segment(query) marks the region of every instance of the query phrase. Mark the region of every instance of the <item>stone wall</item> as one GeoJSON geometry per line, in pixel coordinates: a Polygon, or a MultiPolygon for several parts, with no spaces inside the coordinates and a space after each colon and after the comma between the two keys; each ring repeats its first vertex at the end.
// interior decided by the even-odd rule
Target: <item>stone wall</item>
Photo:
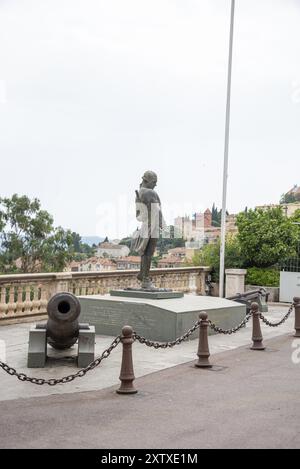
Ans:
{"type": "MultiPolygon", "coordinates": [[[[129,287],[138,287],[138,282],[136,278],[138,271],[127,271],[95,272],[74,272],[6,275],[0,276],[0,323],[5,321],[42,315],[46,314],[47,303],[52,295],[58,292],[66,291],[78,296],[82,295],[107,294],[112,289],[119,289],[129,287]]],[[[156,286],[160,288],[169,288],[191,294],[205,295],[205,280],[211,269],[207,267],[186,267],[170,269],[155,269],[151,270],[151,276],[156,286]]]]}
{"type": "Polygon", "coordinates": [[[268,302],[279,302],[279,287],[271,287],[252,285],[246,285],[245,287],[245,291],[256,290],[260,288],[264,288],[269,294],[268,302]]]}

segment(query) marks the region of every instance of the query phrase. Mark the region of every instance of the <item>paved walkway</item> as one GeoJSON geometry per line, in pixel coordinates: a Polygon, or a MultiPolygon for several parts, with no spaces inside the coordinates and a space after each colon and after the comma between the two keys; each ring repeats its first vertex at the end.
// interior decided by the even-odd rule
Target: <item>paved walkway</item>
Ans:
{"type": "MultiPolygon", "coordinates": [[[[108,359],[103,361],[97,369],[88,373],[84,378],[80,378],[71,383],[51,387],[47,385],[39,386],[21,382],[0,370],[0,401],[21,398],[44,396],[52,394],[61,394],[103,389],[114,385],[119,386],[119,379],[122,349],[120,344],[112,353],[108,359]]],[[[48,346],[48,352],[52,354],[52,359],[49,360],[45,369],[27,369],[28,334],[31,324],[23,324],[0,326],[0,340],[5,341],[6,349],[6,361],[17,370],[36,377],[53,378],[58,378],[78,371],[74,366],[74,351],[65,351],[66,358],[54,361],[55,352],[48,346]]],[[[139,377],[180,364],[189,362],[196,358],[198,340],[190,340],[172,349],[156,350],[137,343],[133,347],[135,377],[139,377]]],[[[251,343],[252,326],[250,321],[247,326],[235,334],[229,336],[219,335],[210,336],[209,341],[211,355],[246,345],[251,343]]],[[[293,312],[288,321],[276,329],[262,325],[263,335],[267,339],[292,331],[294,326],[293,312]]],[[[269,306],[269,313],[265,316],[276,323],[286,312],[288,306],[269,306]]],[[[108,347],[112,341],[114,337],[97,336],[96,343],[96,356],[100,356],[104,349],[108,347]]]]}
{"type": "Polygon", "coordinates": [[[247,346],[213,356],[216,367],[211,370],[202,370],[194,367],[192,362],[177,366],[139,378],[136,383],[139,394],[128,396],[119,396],[114,392],[115,388],[107,388],[103,390],[26,399],[0,401],[0,447],[5,448],[164,448],[300,448],[300,364],[294,364],[291,358],[295,341],[290,333],[265,342],[269,349],[265,351],[251,351],[247,346]]]}
{"type": "MultiPolygon", "coordinates": [[[[292,356],[296,346],[300,347],[300,340],[292,337],[294,321],[293,316],[278,328],[261,327],[268,349],[264,352],[250,351],[251,335],[251,324],[232,336],[216,335],[209,338],[211,359],[215,366],[212,370],[200,370],[193,367],[197,349],[197,340],[188,341],[170,350],[154,350],[137,343],[134,344],[134,364],[138,394],[133,396],[119,396],[115,392],[119,382],[121,347],[117,348],[97,369],[69,384],[53,387],[45,386],[41,387],[19,381],[0,370],[0,448],[10,448],[162,448],[257,447],[300,447],[300,364],[293,363],[292,356]]],[[[26,360],[29,324],[0,327],[0,338],[6,345],[6,359],[9,364],[27,373],[26,360]]],[[[46,369],[31,369],[29,374],[48,378],[62,376],[76,371],[73,358],[69,356],[57,363],[52,357],[46,369]]],[[[266,316],[276,322],[288,309],[283,306],[272,306],[266,316]]],[[[112,337],[97,337],[97,356],[111,343],[112,337]]]]}

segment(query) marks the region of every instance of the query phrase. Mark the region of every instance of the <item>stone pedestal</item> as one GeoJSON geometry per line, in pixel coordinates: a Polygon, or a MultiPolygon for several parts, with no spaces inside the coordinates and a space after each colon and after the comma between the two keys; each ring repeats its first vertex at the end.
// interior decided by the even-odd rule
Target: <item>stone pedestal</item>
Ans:
{"type": "Polygon", "coordinates": [[[84,368],[90,364],[94,360],[95,338],[95,326],[88,326],[85,328],[81,327],[79,331],[78,346],[78,360],[77,364],[79,368],[84,368]]]}
{"type": "MultiPolygon", "coordinates": [[[[246,307],[238,303],[224,299],[204,296],[185,295],[184,297],[171,299],[122,298],[105,295],[78,296],[81,306],[81,317],[84,321],[93,323],[97,334],[115,336],[119,335],[124,325],[131,325],[135,332],[152,340],[163,341],[172,341],[184,333],[195,324],[201,311],[206,311],[210,319],[219,326],[227,329],[239,324],[246,314],[246,307]]],[[[197,330],[191,338],[198,338],[197,330]]]]}
{"type": "Polygon", "coordinates": [[[244,293],[245,291],[245,277],[247,273],[247,269],[227,269],[225,270],[226,278],[226,287],[225,294],[226,298],[234,296],[239,293],[244,293]]]}
{"type": "Polygon", "coordinates": [[[131,298],[152,299],[166,299],[177,298],[181,298],[185,295],[181,292],[169,291],[154,291],[140,290],[136,289],[138,290],[111,290],[110,292],[110,296],[114,296],[131,298]]]}
{"type": "MultiPolygon", "coordinates": [[[[27,364],[28,368],[44,368],[47,360],[47,333],[46,326],[35,325],[31,327],[29,335],[28,358],[27,364]]],[[[77,367],[83,368],[90,364],[94,360],[95,338],[95,327],[88,324],[79,324],[78,349],[77,367]]],[[[56,359],[63,355],[64,351],[56,350],[57,354],[56,359]]]]}
{"type": "Polygon", "coordinates": [[[47,354],[47,345],[46,328],[37,328],[36,326],[32,326],[29,333],[29,338],[28,359],[27,364],[28,368],[41,368],[45,366],[47,354]]]}

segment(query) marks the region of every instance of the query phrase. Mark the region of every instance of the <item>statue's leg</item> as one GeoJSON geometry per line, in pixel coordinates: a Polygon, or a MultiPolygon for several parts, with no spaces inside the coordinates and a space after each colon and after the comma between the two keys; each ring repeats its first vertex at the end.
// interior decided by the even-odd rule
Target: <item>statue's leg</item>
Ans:
{"type": "Polygon", "coordinates": [[[156,248],[157,243],[157,239],[155,238],[150,238],[149,242],[146,249],[144,256],[142,256],[141,270],[142,282],[142,288],[154,288],[154,286],[151,281],[150,277],[150,273],[152,258],[156,248]]]}
{"type": "Polygon", "coordinates": [[[151,238],[150,239],[147,248],[147,255],[151,257],[152,258],[155,252],[158,240],[158,239],[153,237],[151,238]]]}
{"type": "Polygon", "coordinates": [[[137,274],[137,278],[141,283],[143,280],[143,275],[144,269],[145,257],[147,256],[143,255],[142,254],[141,259],[140,271],[138,275],[137,274]]]}
{"type": "Polygon", "coordinates": [[[141,264],[140,271],[137,277],[140,282],[142,282],[143,286],[148,281],[150,268],[151,266],[151,257],[144,254],[144,255],[141,256],[141,264]]]}
{"type": "Polygon", "coordinates": [[[144,256],[143,271],[142,284],[142,288],[147,289],[151,289],[154,287],[152,283],[149,275],[151,264],[151,257],[149,256],[144,256]]]}

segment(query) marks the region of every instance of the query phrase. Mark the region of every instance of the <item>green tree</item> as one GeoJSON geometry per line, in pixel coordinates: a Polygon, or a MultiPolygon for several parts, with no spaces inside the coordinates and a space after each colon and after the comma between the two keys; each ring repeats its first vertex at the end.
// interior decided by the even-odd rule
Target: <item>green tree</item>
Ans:
{"type": "Polygon", "coordinates": [[[238,234],[238,239],[245,261],[245,267],[266,267],[271,266],[295,254],[297,243],[297,226],[293,225],[293,220],[284,215],[281,207],[266,210],[258,209],[240,213],[237,218],[238,234]]]}
{"type": "MultiPolygon", "coordinates": [[[[299,224],[300,222],[300,209],[297,209],[294,213],[290,220],[293,224],[299,224]]],[[[298,236],[300,233],[300,231],[299,232],[298,230],[298,236]]],[[[298,225],[299,229],[300,230],[300,226],[298,225]]]]}
{"type": "Polygon", "coordinates": [[[74,253],[73,259],[76,260],[83,260],[94,255],[95,253],[95,247],[90,246],[86,243],[82,243],[82,241],[81,237],[78,233],[74,232],[71,233],[72,239],[72,249],[74,253]],[[81,256],[78,255],[80,254],[81,256]]]}
{"type": "MultiPolygon", "coordinates": [[[[197,266],[201,265],[204,266],[209,266],[213,269],[212,273],[214,282],[219,280],[220,251],[220,241],[216,242],[218,243],[208,244],[203,246],[200,251],[197,252],[193,258],[192,263],[197,266]]],[[[238,241],[237,236],[231,235],[226,236],[225,257],[225,268],[242,268],[244,264],[244,260],[242,254],[240,245],[238,241]]]]}
{"type": "Polygon", "coordinates": [[[71,258],[72,236],[71,232],[60,227],[56,228],[53,225],[53,219],[47,211],[41,209],[40,202],[38,199],[31,200],[26,196],[19,196],[15,194],[10,198],[0,198],[0,270],[5,273],[17,271],[24,273],[38,272],[59,271],[63,270],[66,264],[71,258]],[[20,264],[19,268],[16,263],[17,259],[20,264]]]}
{"type": "Polygon", "coordinates": [[[82,252],[81,250],[81,246],[82,242],[81,241],[81,237],[78,233],[74,232],[73,231],[71,235],[72,237],[72,243],[74,251],[74,252],[78,253],[82,252]]]}
{"type": "MultiPolygon", "coordinates": [[[[222,210],[223,209],[218,210],[218,209],[215,205],[215,203],[214,202],[211,210],[212,214],[212,226],[219,227],[221,226],[222,210]]],[[[229,213],[230,212],[226,211],[226,215],[229,215],[229,213]]]]}
{"type": "Polygon", "coordinates": [[[158,263],[160,259],[161,258],[157,256],[153,256],[152,261],[152,267],[156,268],[158,267],[158,263]]]}
{"type": "Polygon", "coordinates": [[[219,227],[220,227],[221,223],[221,210],[218,210],[214,202],[211,210],[212,214],[212,226],[219,227]]]}

